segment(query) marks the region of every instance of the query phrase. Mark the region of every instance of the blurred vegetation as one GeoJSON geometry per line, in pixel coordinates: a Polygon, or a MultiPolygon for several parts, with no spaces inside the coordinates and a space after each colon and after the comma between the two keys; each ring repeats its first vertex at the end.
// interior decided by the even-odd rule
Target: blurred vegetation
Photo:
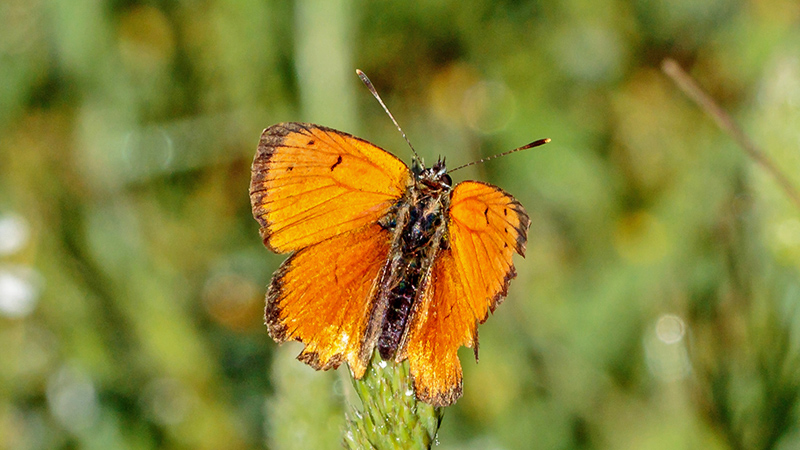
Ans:
{"type": "Polygon", "coordinates": [[[430,161],[441,154],[454,166],[549,136],[552,144],[456,172],[456,180],[476,178],[502,186],[523,203],[533,218],[527,252],[507,300],[481,329],[481,364],[464,351],[464,398],[445,412],[437,449],[664,449],[800,449],[798,394],[800,382],[800,215],[774,183],[658,69],[663,57],[674,57],[722,104],[796,185],[800,183],[800,3],[793,0],[415,1],[189,1],[4,0],[0,5],[0,345],[0,449],[171,449],[340,448],[349,383],[347,370],[318,374],[295,360],[297,345],[275,346],[263,326],[263,297],[271,274],[284,258],[263,249],[248,201],[249,168],[261,129],[280,121],[311,121],[357,134],[410,160],[405,143],[353,72],[358,67],[369,75],[420,153],[430,161]]]}

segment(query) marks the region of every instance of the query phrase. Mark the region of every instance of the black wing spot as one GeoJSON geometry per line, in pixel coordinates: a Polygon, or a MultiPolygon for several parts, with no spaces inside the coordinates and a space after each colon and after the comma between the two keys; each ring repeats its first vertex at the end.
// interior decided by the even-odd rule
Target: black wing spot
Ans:
{"type": "Polygon", "coordinates": [[[504,248],[508,248],[508,244],[504,242],[504,248]]]}
{"type": "Polygon", "coordinates": [[[488,214],[489,210],[489,209],[487,206],[484,212],[484,214],[486,221],[486,223],[489,224],[488,214]]]}
{"type": "Polygon", "coordinates": [[[308,146],[311,146],[315,144],[315,140],[314,139],[310,139],[307,143],[308,146]]]}
{"type": "Polygon", "coordinates": [[[293,170],[293,166],[288,166],[286,169],[287,172],[291,172],[293,170]]]}
{"type": "Polygon", "coordinates": [[[507,233],[508,233],[508,231],[507,227],[504,227],[504,232],[507,233]]]}
{"type": "Polygon", "coordinates": [[[330,170],[333,171],[338,165],[342,163],[342,157],[343,156],[339,155],[336,162],[330,167],[330,170]]]}
{"type": "Polygon", "coordinates": [[[504,215],[505,216],[507,216],[507,208],[505,208],[503,209],[504,215]]]}

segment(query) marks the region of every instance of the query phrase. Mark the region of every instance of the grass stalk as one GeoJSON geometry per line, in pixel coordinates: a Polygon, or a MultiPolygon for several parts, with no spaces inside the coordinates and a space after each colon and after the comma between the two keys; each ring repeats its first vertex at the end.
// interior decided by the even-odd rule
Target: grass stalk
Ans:
{"type": "Polygon", "coordinates": [[[343,441],[345,449],[370,449],[384,450],[393,449],[430,449],[435,440],[443,415],[443,410],[416,400],[407,362],[399,364],[388,361],[383,361],[376,352],[365,375],[359,380],[353,380],[353,385],[361,405],[352,404],[347,414],[347,422],[343,441]]]}

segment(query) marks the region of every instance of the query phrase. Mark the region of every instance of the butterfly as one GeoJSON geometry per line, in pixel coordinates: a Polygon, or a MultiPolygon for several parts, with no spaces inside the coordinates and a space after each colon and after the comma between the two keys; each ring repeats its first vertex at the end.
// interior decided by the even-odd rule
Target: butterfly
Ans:
{"type": "Polygon", "coordinates": [[[293,340],[306,344],[298,359],[321,371],[348,364],[355,379],[363,377],[375,348],[384,360],[408,361],[417,399],[438,407],[452,405],[462,394],[462,370],[456,351],[462,346],[472,347],[478,360],[478,327],[506,296],[510,280],[516,275],[512,259],[514,252],[524,256],[530,219],[522,205],[516,199],[496,186],[477,181],[464,181],[454,186],[442,159],[427,169],[417,157],[410,168],[389,152],[347,133],[311,123],[280,123],[263,130],[252,166],[250,199],[264,244],[274,253],[292,253],[273,275],[266,297],[265,321],[270,335],[277,343],[293,340]]]}

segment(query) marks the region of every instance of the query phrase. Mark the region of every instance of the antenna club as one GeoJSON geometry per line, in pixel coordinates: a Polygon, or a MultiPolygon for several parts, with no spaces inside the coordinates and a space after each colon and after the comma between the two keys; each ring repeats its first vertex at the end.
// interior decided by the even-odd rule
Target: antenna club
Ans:
{"type": "Polygon", "coordinates": [[[422,163],[418,155],[413,146],[400,126],[385,104],[369,79],[360,69],[356,69],[357,74],[363,83],[368,89],[379,103],[390,118],[409,146],[410,147],[415,158],[419,159],[421,165],[422,163]]]}
{"type": "Polygon", "coordinates": [[[447,173],[451,173],[455,171],[459,170],[472,165],[485,162],[489,160],[508,155],[512,153],[540,146],[550,142],[550,138],[544,138],[530,143],[524,146],[502,153],[498,154],[462,165],[448,171],[447,173]]]}

